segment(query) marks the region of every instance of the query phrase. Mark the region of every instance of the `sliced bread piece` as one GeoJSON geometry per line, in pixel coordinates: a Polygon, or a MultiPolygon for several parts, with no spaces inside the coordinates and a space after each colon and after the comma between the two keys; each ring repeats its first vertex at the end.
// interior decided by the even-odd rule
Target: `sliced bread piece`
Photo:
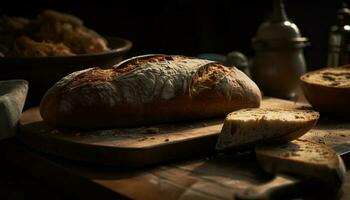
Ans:
{"type": "Polygon", "coordinates": [[[315,178],[336,186],[340,186],[343,182],[345,178],[345,173],[346,171],[345,166],[342,160],[333,149],[325,145],[303,140],[295,140],[285,144],[281,144],[264,146],[259,146],[255,148],[256,156],[261,166],[266,171],[274,174],[278,173],[299,175],[306,177],[315,178]]]}
{"type": "Polygon", "coordinates": [[[305,96],[312,106],[317,110],[334,114],[341,114],[350,113],[350,108],[349,104],[350,100],[350,65],[345,66],[325,68],[307,73],[301,76],[301,86],[303,90],[305,96]]]}
{"type": "MultiPolygon", "coordinates": [[[[317,187],[321,186],[322,188],[327,189],[325,192],[329,192],[333,191],[341,186],[345,179],[346,173],[346,169],[342,159],[333,149],[325,145],[299,139],[284,144],[264,145],[260,145],[255,148],[256,157],[261,167],[268,172],[276,175],[275,178],[268,182],[254,186],[248,187],[242,190],[237,191],[235,199],[285,199],[298,192],[300,192],[301,187],[305,187],[305,183],[313,180],[312,184],[317,187]],[[313,182],[316,180],[325,183],[320,185],[319,183],[313,182]]],[[[329,197],[334,197],[333,195],[327,196],[321,199],[329,199],[329,197]]]]}
{"type": "Polygon", "coordinates": [[[287,142],[298,138],[310,130],[316,123],[319,117],[319,113],[315,111],[307,110],[272,109],[266,108],[258,108],[254,109],[243,109],[230,113],[226,118],[216,146],[217,150],[225,150],[232,149],[237,150],[249,148],[262,143],[270,143],[287,142]]]}

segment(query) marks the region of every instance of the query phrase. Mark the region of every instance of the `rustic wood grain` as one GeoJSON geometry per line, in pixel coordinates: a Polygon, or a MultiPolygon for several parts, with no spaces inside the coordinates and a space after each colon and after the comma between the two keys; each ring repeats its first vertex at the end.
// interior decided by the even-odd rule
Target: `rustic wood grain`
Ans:
{"type": "MultiPolygon", "coordinates": [[[[206,157],[197,157],[195,159],[139,169],[122,168],[106,166],[93,165],[75,161],[68,160],[34,151],[22,145],[18,141],[12,140],[5,140],[0,142],[0,154],[36,178],[69,197],[76,199],[141,199],[145,200],[152,199],[167,199],[171,200],[180,199],[217,199],[221,200],[232,199],[236,191],[254,185],[265,183],[271,180],[273,176],[263,171],[257,164],[254,154],[250,153],[246,153],[237,155],[229,154],[223,154],[206,157]]],[[[328,186],[321,189],[319,185],[314,189],[311,184],[310,190],[303,190],[295,197],[305,197],[306,195],[311,199],[319,199],[325,197],[332,200],[338,193],[332,194],[328,186]]],[[[349,185],[349,180],[350,171],[348,171],[346,181],[339,194],[343,194],[337,199],[346,199],[349,195],[350,190],[349,185]]]]}
{"type": "Polygon", "coordinates": [[[253,184],[258,184],[269,180],[273,177],[258,167],[254,158],[254,154],[250,153],[238,156],[230,155],[219,155],[174,163],[170,163],[160,166],[156,166],[140,169],[132,169],[91,165],[84,163],[62,159],[58,157],[49,157],[46,155],[38,152],[34,152],[15,141],[5,141],[0,142],[0,151],[7,159],[11,160],[14,164],[23,168],[29,173],[41,180],[48,182],[56,188],[65,193],[89,198],[98,196],[103,199],[113,199],[119,197],[135,199],[226,199],[232,199],[235,190],[247,187],[253,184]]]}
{"type": "MultiPolygon", "coordinates": [[[[44,123],[39,113],[38,108],[32,108],[23,113],[20,122],[20,137],[22,142],[31,147],[40,151],[49,153],[71,159],[106,165],[132,166],[137,167],[165,162],[172,160],[178,160],[201,154],[206,154],[215,152],[215,145],[224,119],[212,119],[193,122],[167,124],[145,127],[116,129],[89,131],[63,130],[59,130],[51,128],[44,123]]],[[[302,138],[332,146],[339,144],[350,142],[350,133],[347,132],[350,127],[350,122],[340,123],[339,121],[321,120],[316,127],[304,136],[302,138]]],[[[308,104],[294,102],[273,98],[264,98],[262,102],[262,107],[277,108],[302,109],[311,109],[308,104]]]]}
{"type": "MultiPolygon", "coordinates": [[[[37,110],[33,109],[24,113],[21,122],[21,138],[30,148],[26,147],[15,140],[5,140],[0,143],[0,153],[16,165],[21,167],[30,174],[63,193],[79,199],[83,198],[90,199],[96,198],[103,199],[167,199],[171,200],[180,199],[233,199],[235,192],[251,186],[265,183],[272,179],[273,175],[266,173],[258,166],[253,153],[247,152],[224,154],[217,154],[214,149],[222,119],[211,120],[203,122],[154,126],[150,129],[146,127],[130,129],[95,131],[86,133],[63,130],[52,130],[42,122],[37,110]],[[128,161],[127,165],[115,167],[91,164],[74,160],[81,160],[106,164],[119,164],[128,161]],[[141,166],[148,165],[148,167],[132,168],[127,166],[141,166]],[[145,137],[153,137],[157,139],[142,139],[145,137]],[[159,162],[164,164],[154,165],[159,162]]],[[[346,120],[321,117],[318,125],[302,138],[326,144],[331,146],[350,142],[350,123],[346,120]]],[[[277,107],[299,109],[309,109],[309,105],[271,98],[265,98],[261,107],[277,107]]],[[[310,186],[312,194],[298,194],[301,198],[305,195],[324,197],[330,193],[329,188],[314,188],[310,186]]],[[[342,187],[343,197],[348,197],[350,190],[348,180],[342,187]]]]}

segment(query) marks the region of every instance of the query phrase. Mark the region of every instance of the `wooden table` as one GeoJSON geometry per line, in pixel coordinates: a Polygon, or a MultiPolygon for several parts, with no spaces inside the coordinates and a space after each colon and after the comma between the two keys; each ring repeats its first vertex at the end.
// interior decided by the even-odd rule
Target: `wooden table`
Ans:
{"type": "MultiPolygon", "coordinates": [[[[189,160],[170,163],[164,165],[151,167],[140,169],[132,169],[96,166],[51,156],[36,152],[22,145],[15,139],[5,140],[0,142],[0,152],[3,157],[11,161],[15,166],[19,166],[26,172],[41,182],[49,184],[50,188],[60,193],[69,198],[106,199],[216,199],[231,199],[235,190],[244,187],[247,183],[252,182],[258,183],[268,181],[272,176],[267,174],[258,167],[253,154],[234,155],[212,155],[205,157],[200,157],[189,160]],[[241,169],[243,165],[245,170],[241,169]]],[[[308,199],[318,199],[326,197],[325,195],[330,195],[328,199],[350,199],[350,171],[347,171],[346,181],[339,194],[331,194],[329,189],[325,188],[309,188],[298,195],[308,199]]],[[[350,159],[345,158],[348,168],[350,159]]]]}
{"type": "MultiPolygon", "coordinates": [[[[266,182],[273,178],[273,175],[268,174],[259,167],[256,161],[253,153],[233,154],[218,154],[214,152],[201,157],[196,157],[186,160],[173,161],[145,168],[124,168],[108,166],[95,165],[66,159],[38,152],[23,145],[16,139],[9,139],[0,142],[0,155],[8,160],[15,166],[19,167],[53,191],[63,194],[66,198],[83,199],[165,199],[232,199],[235,191],[246,187],[252,184],[258,184],[266,182]]],[[[293,196],[309,199],[350,199],[350,171],[348,171],[346,177],[346,181],[340,191],[336,193],[326,186],[322,188],[309,186],[293,196]]],[[[349,156],[343,157],[349,169],[350,160],[349,156]]],[[[194,145],[193,148],[199,148],[194,145]]]]}

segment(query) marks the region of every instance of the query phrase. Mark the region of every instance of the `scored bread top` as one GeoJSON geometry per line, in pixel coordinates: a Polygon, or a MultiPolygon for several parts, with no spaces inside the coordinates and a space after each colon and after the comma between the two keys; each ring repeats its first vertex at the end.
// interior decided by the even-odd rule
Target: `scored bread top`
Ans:
{"type": "Polygon", "coordinates": [[[307,73],[302,76],[301,79],[302,80],[309,83],[321,85],[331,87],[337,87],[341,88],[350,87],[350,65],[345,66],[325,68],[307,73]]]}
{"type": "MultiPolygon", "coordinates": [[[[152,59],[137,65],[140,66],[126,73],[122,74],[117,78],[115,80],[118,85],[121,89],[118,91],[122,93],[127,103],[144,103],[151,102],[154,98],[158,98],[162,100],[167,100],[179,95],[183,95],[188,92],[188,87],[191,79],[198,69],[208,64],[213,63],[213,61],[191,58],[190,59],[182,56],[159,56],[161,59],[154,63],[152,59]]],[[[125,63],[121,63],[120,67],[125,63]]]]}
{"type": "Polygon", "coordinates": [[[104,69],[98,68],[92,68],[70,74],[59,81],[45,94],[40,105],[40,112],[45,121],[55,126],[85,128],[94,128],[120,126],[129,126],[199,119],[217,116],[222,116],[234,110],[243,108],[260,107],[261,94],[257,85],[242,72],[234,67],[227,67],[212,61],[182,56],[154,55],[145,55],[128,59],[111,68],[104,69]]]}
{"type": "Polygon", "coordinates": [[[105,93],[102,91],[117,91],[118,95],[107,95],[110,101],[116,102],[135,103],[146,103],[151,101],[155,98],[159,98],[165,100],[173,98],[178,94],[183,94],[187,92],[191,76],[201,67],[214,62],[207,60],[191,58],[191,59],[181,56],[146,55],[146,56],[132,58],[121,63],[111,69],[90,68],[90,69],[77,72],[67,76],[56,84],[58,87],[62,87],[62,92],[72,92],[72,90],[79,88],[84,90],[84,86],[99,88],[101,94],[105,93]]]}
{"type": "MultiPolygon", "coordinates": [[[[110,69],[91,68],[86,70],[79,71],[67,76],[59,81],[55,86],[60,89],[61,93],[69,93],[78,88],[82,90],[91,90],[91,88],[98,88],[100,94],[102,99],[106,97],[114,104],[119,102],[128,103],[147,103],[153,101],[154,99],[167,100],[171,99],[175,97],[188,94],[191,98],[206,90],[214,89],[227,98],[231,98],[234,94],[232,88],[239,88],[243,85],[253,83],[243,83],[244,79],[237,79],[237,74],[239,78],[246,75],[234,68],[228,68],[216,63],[212,61],[181,56],[151,55],[146,55],[132,58],[121,63],[110,69]],[[114,92],[118,95],[109,95],[114,92]]],[[[85,91],[87,100],[85,102],[89,102],[89,91],[85,91]]]]}

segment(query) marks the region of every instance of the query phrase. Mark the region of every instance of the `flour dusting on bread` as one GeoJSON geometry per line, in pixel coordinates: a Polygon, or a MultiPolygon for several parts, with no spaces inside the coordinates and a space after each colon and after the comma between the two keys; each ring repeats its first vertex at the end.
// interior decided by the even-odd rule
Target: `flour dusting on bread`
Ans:
{"type": "Polygon", "coordinates": [[[55,126],[83,128],[101,128],[117,126],[130,126],[200,119],[225,115],[234,110],[245,108],[259,107],[261,99],[260,90],[252,80],[234,67],[227,67],[212,61],[182,56],[156,55],[144,55],[126,60],[111,68],[104,69],[93,68],[71,74],[67,76],[57,83],[48,91],[41,102],[40,111],[44,120],[55,126]]]}
{"type": "Polygon", "coordinates": [[[174,56],[172,60],[162,60],[158,62],[150,62],[144,63],[142,67],[137,68],[127,73],[123,74],[114,80],[118,84],[120,89],[119,92],[123,94],[124,100],[128,103],[146,103],[151,101],[155,98],[160,98],[164,100],[168,100],[175,97],[177,95],[183,95],[187,92],[188,84],[194,73],[201,67],[214,61],[191,58],[193,59],[187,59],[181,56],[174,56]]]}

